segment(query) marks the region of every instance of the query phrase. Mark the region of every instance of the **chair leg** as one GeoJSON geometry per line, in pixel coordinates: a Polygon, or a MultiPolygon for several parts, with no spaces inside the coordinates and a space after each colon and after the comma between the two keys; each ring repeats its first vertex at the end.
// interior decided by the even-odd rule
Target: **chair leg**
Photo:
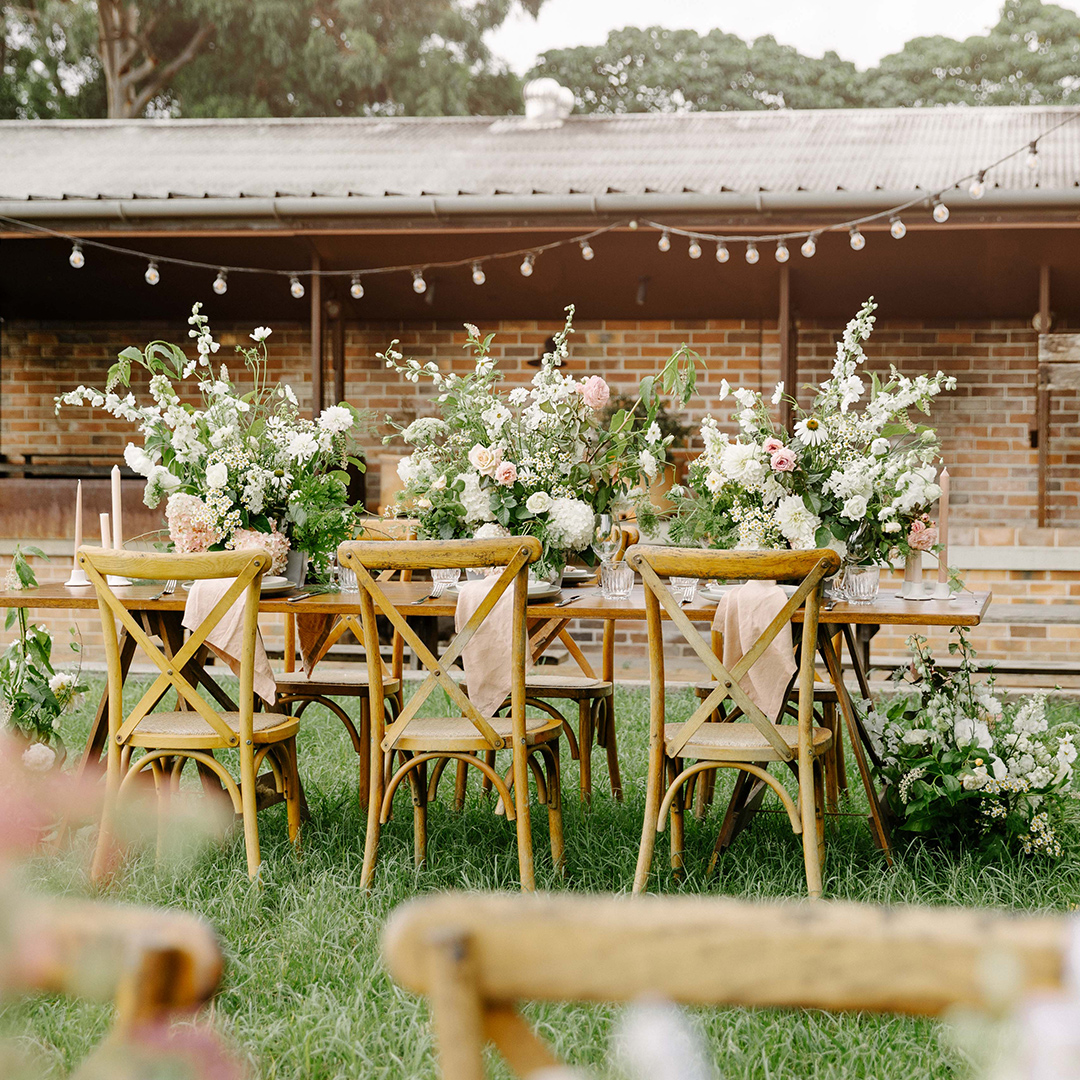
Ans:
{"type": "Polygon", "coordinates": [[[643,817],[643,826],[633,888],[633,893],[640,893],[645,890],[649,875],[656,841],[659,808],[662,800],[662,789],[665,770],[665,754],[661,736],[650,738],[650,746],[645,810],[643,817]]]}
{"type": "Polygon", "coordinates": [[[427,762],[423,761],[408,773],[414,809],[414,864],[418,869],[427,863],[427,762]]]}
{"type": "Polygon", "coordinates": [[[527,761],[528,747],[523,745],[513,745],[513,757],[512,768],[514,780],[514,790],[512,794],[515,803],[520,882],[522,891],[535,892],[535,877],[529,802],[528,765],[527,761]]]}
{"type": "Polygon", "coordinates": [[[282,748],[281,756],[284,760],[284,772],[286,784],[285,796],[289,839],[295,846],[299,846],[301,819],[300,784],[295,736],[288,740],[282,748]]]}
{"type": "Polygon", "coordinates": [[[819,862],[824,862],[825,844],[825,788],[824,784],[825,772],[825,759],[815,759],[813,764],[814,776],[815,798],[816,834],[818,842],[818,852],[819,862]]]}
{"type": "MultiPolygon", "coordinates": [[[[494,768],[496,760],[496,752],[493,750],[485,751],[485,761],[489,767],[494,768]]],[[[485,795],[492,790],[492,783],[489,777],[485,774],[482,781],[481,793],[485,795]]]]}
{"type": "Polygon", "coordinates": [[[360,713],[360,723],[358,732],[361,748],[359,755],[358,780],[358,798],[360,807],[362,811],[368,804],[369,792],[371,759],[370,748],[371,730],[370,715],[370,704],[367,694],[361,698],[360,713]]]}
{"type": "Polygon", "coordinates": [[[583,699],[578,702],[579,712],[579,729],[578,733],[579,753],[580,798],[582,803],[587,803],[591,801],[591,756],[593,737],[592,710],[592,702],[587,699],[583,699]]]}
{"type": "Polygon", "coordinates": [[[544,746],[547,769],[548,821],[552,858],[556,873],[564,877],[566,873],[563,824],[561,802],[561,779],[560,746],[559,739],[544,746]]]}
{"type": "Polygon", "coordinates": [[[455,779],[454,798],[453,806],[455,811],[461,811],[465,803],[468,765],[463,761],[458,759],[455,779]]]}
{"type": "MultiPolygon", "coordinates": [[[[669,811],[671,854],[671,867],[676,878],[681,877],[684,869],[684,816],[683,791],[680,787],[676,792],[669,811]]],[[[668,784],[672,784],[682,770],[682,762],[678,759],[673,759],[668,761],[668,784]]]]}
{"type": "Polygon", "coordinates": [[[254,760],[254,753],[252,745],[240,746],[241,799],[244,831],[249,875],[252,879],[257,878],[261,861],[258,831],[254,760]]]}
{"type": "Polygon", "coordinates": [[[385,785],[384,777],[388,762],[392,760],[393,750],[385,754],[376,740],[370,738],[369,794],[363,859],[360,883],[362,889],[370,889],[376,862],[380,828],[380,814],[383,792],[385,785]]]}
{"type": "Polygon", "coordinates": [[[606,751],[610,784],[613,797],[619,802],[623,801],[623,792],[617,750],[617,742],[615,718],[615,700],[613,695],[602,700],[601,706],[605,715],[604,744],[606,751]]]}
{"type": "Polygon", "coordinates": [[[827,714],[831,714],[833,719],[831,728],[834,732],[833,751],[833,759],[838,790],[840,793],[847,794],[848,788],[843,740],[843,734],[844,724],[838,714],[836,705],[830,702],[826,704],[827,714]]]}
{"type": "Polygon", "coordinates": [[[821,898],[822,888],[821,865],[821,846],[818,834],[817,813],[817,790],[818,784],[812,760],[808,756],[799,760],[799,789],[798,793],[804,855],[805,870],[808,892],[811,899],[821,898]]]}
{"type": "Polygon", "coordinates": [[[714,846],[714,850],[707,868],[707,874],[711,876],[715,871],[719,857],[730,844],[734,837],[736,822],[745,805],[751,789],[752,778],[750,774],[738,771],[732,795],[714,846]]]}

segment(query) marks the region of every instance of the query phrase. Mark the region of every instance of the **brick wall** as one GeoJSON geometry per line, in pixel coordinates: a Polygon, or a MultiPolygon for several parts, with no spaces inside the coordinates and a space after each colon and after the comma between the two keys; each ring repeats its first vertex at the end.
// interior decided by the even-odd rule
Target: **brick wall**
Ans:
{"type": "MultiPolygon", "coordinates": [[[[1035,524],[1037,451],[1030,444],[1035,421],[1037,338],[1021,321],[926,323],[881,320],[867,348],[871,370],[885,373],[891,361],[911,375],[941,369],[958,377],[958,391],[942,397],[934,415],[953,480],[953,509],[955,526],[997,526],[1028,530],[1035,524]]],[[[28,453],[73,462],[114,463],[131,434],[129,425],[84,409],[66,409],[54,417],[53,396],[80,384],[103,386],[107,369],[121,348],[156,338],[186,342],[186,325],[90,325],[7,323],[0,353],[0,452],[12,461],[28,453]]],[[[779,348],[776,324],[767,320],[619,321],[579,322],[572,340],[570,371],[602,373],[616,391],[633,391],[641,376],[655,370],[684,341],[699,353],[707,365],[686,418],[695,427],[703,414],[719,407],[715,399],[721,381],[770,389],[778,378],[779,348]]],[[[465,370],[471,365],[462,348],[466,336],[459,326],[442,323],[375,322],[349,325],[346,336],[346,396],[355,405],[405,421],[434,412],[431,387],[406,383],[374,357],[396,336],[404,355],[436,360],[444,369],[465,370]]],[[[1057,394],[1051,403],[1050,524],[1076,527],[1080,517],[1080,394],[1057,394]]],[[[561,323],[529,320],[481,327],[497,331],[493,351],[510,384],[527,382],[536,370],[529,365],[561,323]]],[[[1080,581],[1072,573],[1002,571],[972,575],[979,587],[993,586],[997,596],[1022,601],[1078,600],[1080,581]]],[[[310,405],[310,360],[306,326],[278,323],[270,340],[271,378],[290,381],[305,407],[310,405]]],[[[804,322],[799,333],[800,383],[814,382],[828,372],[842,327],[804,322]]],[[[979,634],[1001,651],[1048,649],[1046,659],[1072,654],[1069,628],[1049,628],[1044,638],[1015,626],[1013,636],[1001,628],[979,634]]],[[[238,368],[233,346],[247,340],[248,327],[214,327],[223,347],[216,359],[238,368]]],[[[374,435],[366,441],[371,453],[382,451],[381,439],[374,435]]],[[[982,542],[1037,542],[1010,530],[1013,539],[982,542]]],[[[369,497],[378,492],[377,477],[372,476],[369,497]]],[[[900,641],[894,634],[887,643],[890,650],[900,641]]]]}

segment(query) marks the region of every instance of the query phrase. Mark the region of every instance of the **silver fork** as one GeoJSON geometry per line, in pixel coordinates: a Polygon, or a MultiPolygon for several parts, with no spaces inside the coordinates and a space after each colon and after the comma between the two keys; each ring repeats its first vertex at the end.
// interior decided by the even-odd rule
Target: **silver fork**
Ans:
{"type": "Polygon", "coordinates": [[[689,586],[684,588],[682,597],[680,601],[680,605],[684,605],[692,601],[696,590],[696,586],[689,586]]]}
{"type": "Polygon", "coordinates": [[[174,593],[178,583],[177,579],[168,579],[159,592],[150,598],[150,600],[157,600],[164,596],[168,596],[174,593]]]}
{"type": "Polygon", "coordinates": [[[449,582],[444,581],[433,582],[431,591],[425,596],[419,599],[416,603],[421,603],[431,599],[437,599],[441,597],[449,586],[449,582]]]}

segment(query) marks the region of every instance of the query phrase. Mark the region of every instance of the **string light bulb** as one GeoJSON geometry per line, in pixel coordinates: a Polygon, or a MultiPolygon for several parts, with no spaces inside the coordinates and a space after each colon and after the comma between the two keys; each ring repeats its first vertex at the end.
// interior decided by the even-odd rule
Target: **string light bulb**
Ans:
{"type": "Polygon", "coordinates": [[[483,285],[486,280],[486,275],[479,261],[472,264],[471,275],[473,283],[478,286],[483,285]]]}
{"type": "Polygon", "coordinates": [[[218,295],[222,295],[226,293],[227,289],[227,273],[224,269],[220,269],[212,285],[213,291],[218,295]]]}
{"type": "Polygon", "coordinates": [[[353,275],[351,279],[349,291],[352,298],[359,301],[364,295],[365,291],[359,275],[353,275]]]}
{"type": "Polygon", "coordinates": [[[803,243],[800,248],[801,254],[806,258],[812,258],[816,253],[816,238],[814,234],[810,234],[803,243]]]}
{"type": "Polygon", "coordinates": [[[759,261],[760,255],[754,242],[748,242],[745,254],[745,259],[747,263],[752,265],[757,263],[759,261]]]}
{"type": "Polygon", "coordinates": [[[702,250],[699,242],[695,238],[690,241],[688,248],[688,254],[689,258],[696,260],[700,258],[702,254],[702,250]]]}
{"type": "Polygon", "coordinates": [[[293,275],[290,279],[290,293],[294,299],[301,299],[305,294],[305,290],[303,285],[297,276],[293,275]]]}
{"type": "Polygon", "coordinates": [[[519,268],[522,276],[526,278],[532,276],[535,264],[535,253],[528,253],[524,258],[519,268]]]}
{"type": "Polygon", "coordinates": [[[785,241],[781,239],[777,244],[775,252],[775,258],[778,263],[787,263],[790,257],[790,253],[785,241]]]}
{"type": "Polygon", "coordinates": [[[985,193],[985,170],[980,171],[969,187],[968,191],[971,198],[976,199],[981,199],[985,193]]]}
{"type": "Polygon", "coordinates": [[[581,256],[586,261],[591,261],[594,257],[595,253],[594,250],[587,240],[580,242],[581,256]]]}
{"type": "Polygon", "coordinates": [[[722,240],[717,244],[715,257],[717,262],[722,264],[728,262],[730,257],[730,253],[726,245],[722,240]]]}
{"type": "Polygon", "coordinates": [[[412,271],[413,278],[412,285],[414,293],[419,294],[423,294],[427,289],[427,284],[424,278],[421,270],[417,269],[412,271]]]}
{"type": "Polygon", "coordinates": [[[893,216],[890,220],[890,232],[892,237],[898,240],[903,238],[906,234],[907,230],[906,226],[898,216],[893,216]]]}
{"type": "Polygon", "coordinates": [[[859,231],[857,227],[852,227],[849,231],[849,241],[851,249],[859,252],[865,247],[866,241],[865,236],[859,231]]]}
{"type": "Polygon", "coordinates": [[[1037,141],[1033,141],[1029,144],[1028,153],[1026,159],[1026,167],[1030,170],[1035,170],[1039,165],[1038,154],[1037,141]]]}
{"type": "Polygon", "coordinates": [[[156,262],[151,260],[144,274],[144,278],[147,284],[152,285],[158,284],[160,280],[160,273],[156,262]]]}
{"type": "Polygon", "coordinates": [[[669,251],[671,246],[671,241],[668,231],[665,229],[658,241],[658,250],[665,253],[669,251]]]}
{"type": "Polygon", "coordinates": [[[947,221],[950,213],[948,208],[939,198],[934,198],[933,203],[932,218],[939,223],[943,223],[947,221]]]}
{"type": "Polygon", "coordinates": [[[69,263],[73,268],[78,269],[82,268],[85,264],[85,256],[80,243],[75,242],[69,257],[69,263]]]}

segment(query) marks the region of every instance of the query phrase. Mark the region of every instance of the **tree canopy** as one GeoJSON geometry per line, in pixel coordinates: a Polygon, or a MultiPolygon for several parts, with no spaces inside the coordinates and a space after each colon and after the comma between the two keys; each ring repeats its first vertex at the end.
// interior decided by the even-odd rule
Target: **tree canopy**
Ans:
{"type": "Polygon", "coordinates": [[[611,32],[605,44],[547,51],[530,74],[553,76],[574,91],[578,109],[587,112],[625,112],[691,110],[705,111],[935,105],[1067,104],[1080,100],[1080,14],[1040,0],[1005,0],[998,23],[986,34],[959,41],[942,36],[917,38],[864,73],[831,51],[821,58],[808,57],[766,35],[751,43],[716,29],[702,36],[695,31],[628,28],[611,32]]]}
{"type": "Polygon", "coordinates": [[[429,115],[503,113],[520,110],[520,79],[491,55],[482,37],[519,6],[535,15],[544,0],[221,0],[38,0],[34,3],[4,4],[0,116],[28,118],[103,115],[116,116],[324,116],[380,113],[429,115]]]}

